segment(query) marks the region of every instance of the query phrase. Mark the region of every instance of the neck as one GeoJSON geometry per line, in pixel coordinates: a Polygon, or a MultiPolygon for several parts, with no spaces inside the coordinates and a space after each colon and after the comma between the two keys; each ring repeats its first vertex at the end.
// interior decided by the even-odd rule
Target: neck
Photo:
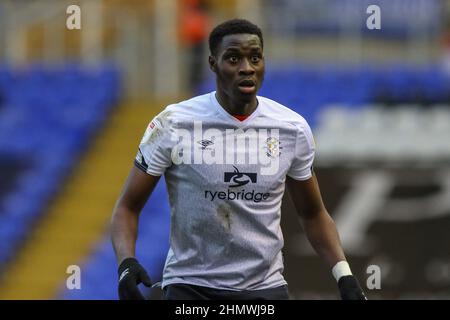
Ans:
{"type": "Polygon", "coordinates": [[[226,111],[232,115],[249,115],[257,108],[258,102],[256,96],[252,96],[251,101],[237,101],[233,100],[228,96],[221,91],[216,91],[216,97],[219,103],[226,111]]]}

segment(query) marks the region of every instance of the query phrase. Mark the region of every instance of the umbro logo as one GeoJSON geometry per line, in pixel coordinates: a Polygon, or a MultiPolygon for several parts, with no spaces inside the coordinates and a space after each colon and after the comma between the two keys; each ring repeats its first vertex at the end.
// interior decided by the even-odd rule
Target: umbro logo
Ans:
{"type": "Polygon", "coordinates": [[[210,140],[206,139],[202,140],[196,142],[201,145],[201,149],[204,150],[208,147],[214,144],[214,142],[210,140]]]}

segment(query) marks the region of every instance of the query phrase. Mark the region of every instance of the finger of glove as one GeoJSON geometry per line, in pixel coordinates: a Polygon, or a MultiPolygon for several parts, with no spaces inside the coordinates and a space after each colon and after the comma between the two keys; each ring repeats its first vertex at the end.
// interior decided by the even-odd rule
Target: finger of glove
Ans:
{"type": "Polygon", "coordinates": [[[146,286],[149,287],[151,287],[152,283],[150,278],[149,276],[145,270],[141,270],[140,274],[139,274],[141,282],[146,286]]]}
{"type": "Polygon", "coordinates": [[[367,298],[363,292],[361,291],[359,292],[357,292],[356,295],[356,299],[359,300],[367,300],[367,298]]]}
{"type": "Polygon", "coordinates": [[[126,290],[123,288],[119,286],[118,291],[119,295],[119,299],[122,300],[130,300],[128,296],[127,290],[126,290]]]}
{"type": "Polygon", "coordinates": [[[341,295],[342,300],[365,300],[365,297],[363,292],[356,278],[352,276],[344,276],[339,280],[338,284],[341,295]]]}
{"type": "Polygon", "coordinates": [[[363,291],[345,291],[347,292],[342,292],[341,295],[342,300],[366,300],[366,298],[362,292],[363,291]]]}
{"type": "Polygon", "coordinates": [[[144,298],[139,289],[135,280],[133,279],[129,279],[122,281],[119,285],[119,296],[121,300],[144,300],[144,298]]]}

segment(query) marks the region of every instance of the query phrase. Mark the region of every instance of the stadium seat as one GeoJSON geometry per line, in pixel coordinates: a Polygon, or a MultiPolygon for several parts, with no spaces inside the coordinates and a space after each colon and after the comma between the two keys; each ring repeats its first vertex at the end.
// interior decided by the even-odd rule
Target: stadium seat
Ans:
{"type": "Polygon", "coordinates": [[[2,246],[0,257],[0,266],[8,260],[25,238],[33,224],[39,219],[52,197],[63,182],[65,175],[75,164],[75,160],[84,150],[95,131],[103,122],[110,108],[114,107],[119,93],[119,75],[112,65],[103,65],[93,72],[77,64],[57,66],[52,67],[40,64],[35,64],[19,70],[0,64],[0,92],[2,108],[0,110],[0,151],[4,154],[17,157],[27,163],[30,168],[20,174],[16,182],[10,186],[10,193],[1,199],[2,217],[7,223],[1,224],[0,235],[2,246]]]}

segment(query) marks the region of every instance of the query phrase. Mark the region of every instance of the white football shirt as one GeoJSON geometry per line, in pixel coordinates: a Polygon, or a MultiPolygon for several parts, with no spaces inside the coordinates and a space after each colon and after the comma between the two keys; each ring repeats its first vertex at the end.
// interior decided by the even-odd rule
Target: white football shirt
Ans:
{"type": "Polygon", "coordinates": [[[171,211],[170,247],[164,267],[162,287],[176,282],[229,290],[255,290],[271,288],[286,284],[283,274],[283,259],[282,250],[284,242],[280,224],[282,198],[285,190],[286,175],[298,180],[311,179],[315,148],[311,129],[303,117],[286,107],[272,100],[259,96],[257,109],[244,121],[240,121],[225,111],[216,99],[215,91],[167,107],[151,121],[140,144],[135,164],[150,175],[158,176],[165,175],[171,211]]]}

